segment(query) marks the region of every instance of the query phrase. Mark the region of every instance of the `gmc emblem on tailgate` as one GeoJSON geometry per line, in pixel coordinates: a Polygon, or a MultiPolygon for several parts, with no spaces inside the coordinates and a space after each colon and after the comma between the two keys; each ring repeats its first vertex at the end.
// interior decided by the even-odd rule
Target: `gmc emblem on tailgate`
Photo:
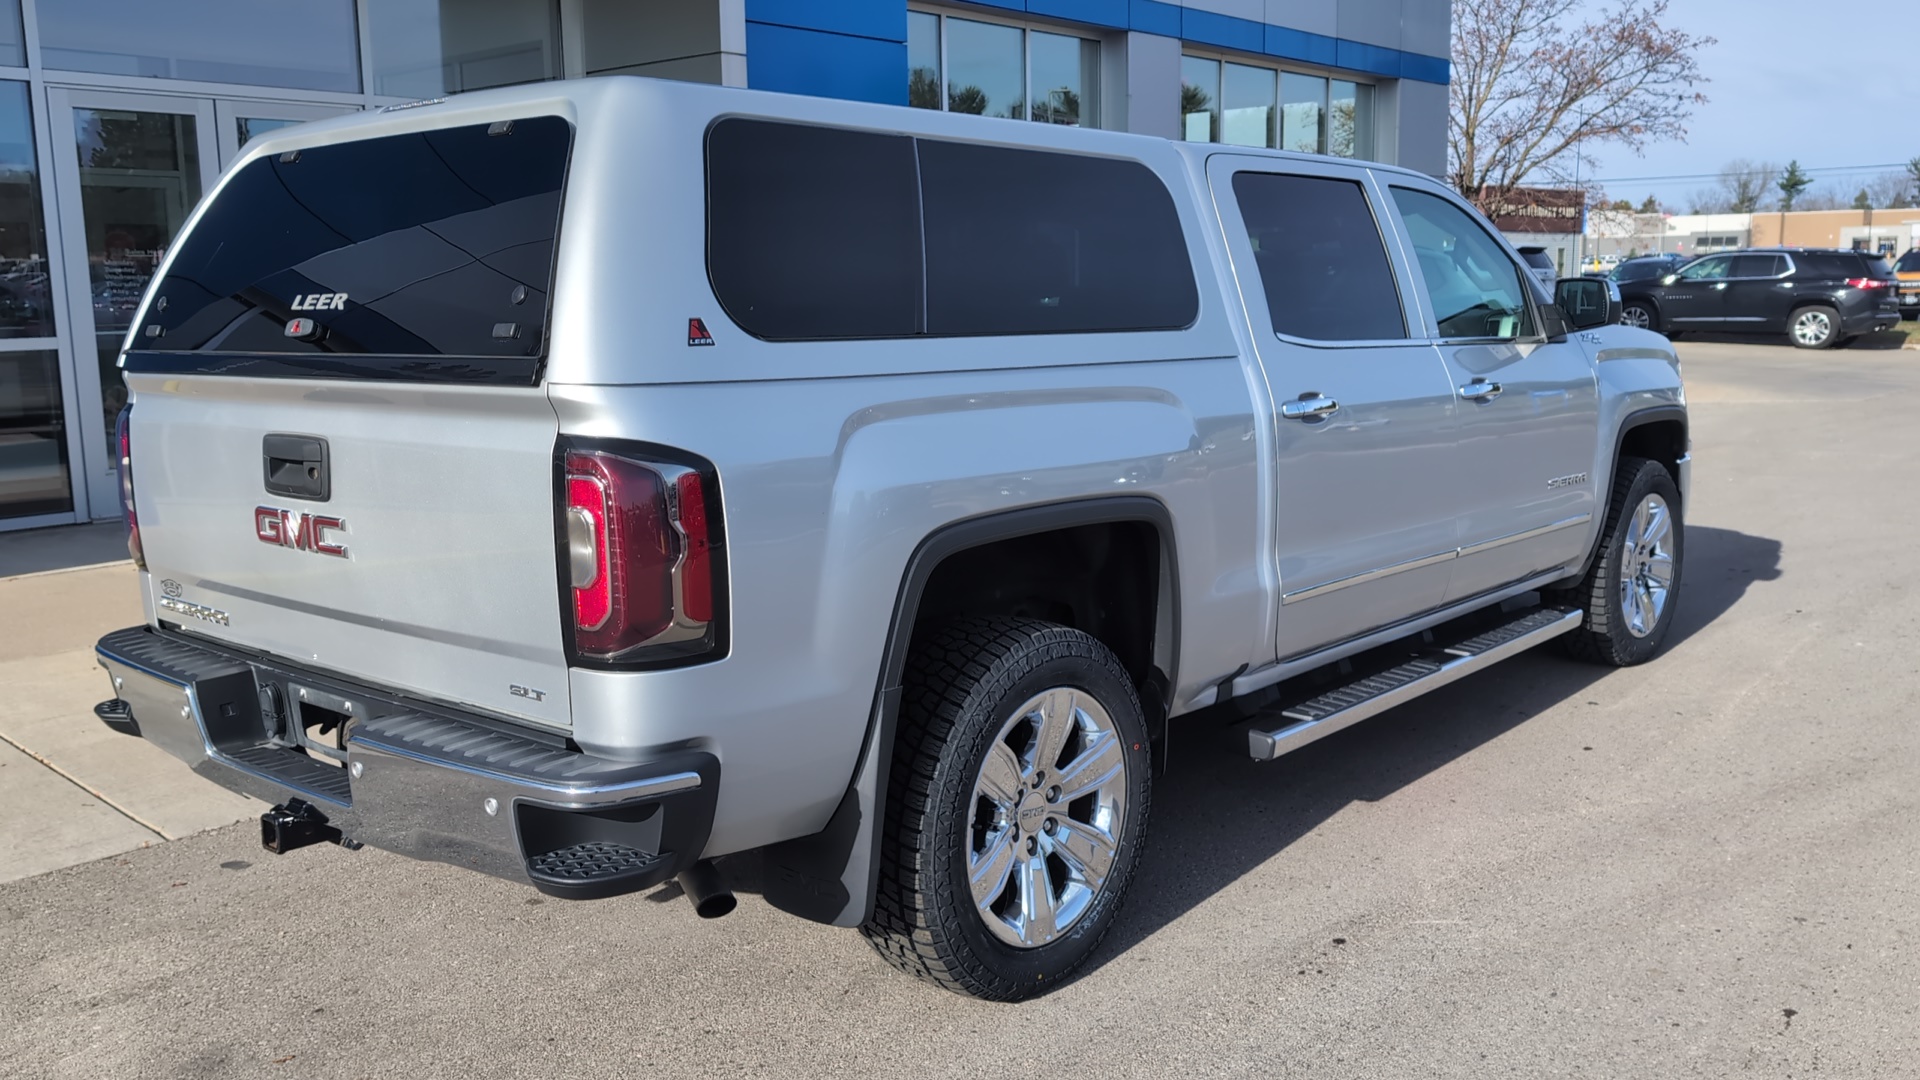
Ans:
{"type": "Polygon", "coordinates": [[[343,558],[349,557],[346,546],[329,541],[325,534],[329,532],[344,532],[346,525],[342,519],[262,506],[255,509],[256,536],[262,543],[343,558]]]}

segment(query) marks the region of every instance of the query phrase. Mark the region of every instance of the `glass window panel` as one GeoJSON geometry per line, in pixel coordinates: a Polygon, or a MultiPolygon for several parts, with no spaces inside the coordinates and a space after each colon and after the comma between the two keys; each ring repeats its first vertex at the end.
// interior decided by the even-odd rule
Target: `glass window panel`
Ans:
{"type": "Polygon", "coordinates": [[[1031,74],[1030,78],[1033,101],[1032,118],[1039,121],[1078,126],[1096,127],[1098,43],[1093,40],[1035,31],[1029,34],[1031,74]]]}
{"type": "Polygon", "coordinates": [[[250,139],[271,131],[295,125],[302,121],[272,118],[258,118],[238,117],[236,121],[238,144],[243,148],[250,139]]]}
{"type": "Polygon", "coordinates": [[[0,519],[72,511],[72,503],[58,357],[54,350],[0,353],[0,519]]]}
{"type": "Polygon", "coordinates": [[[26,66],[24,38],[19,0],[0,0],[0,64],[15,66],[26,66]]]}
{"type": "Polygon", "coordinates": [[[937,109],[941,108],[939,84],[938,16],[922,12],[908,12],[909,80],[908,104],[915,108],[937,109]]]}
{"type": "Polygon", "coordinates": [[[1336,156],[1372,159],[1376,156],[1373,128],[1373,85],[1336,80],[1331,83],[1328,123],[1328,153],[1336,156]]]}
{"type": "Polygon", "coordinates": [[[1186,141],[1213,141],[1218,138],[1221,65],[1219,61],[1183,55],[1181,63],[1182,84],[1181,89],[1182,139],[1186,141]]]}
{"type": "Polygon", "coordinates": [[[948,107],[950,111],[996,117],[1025,118],[1022,31],[1017,28],[950,17],[945,22],[947,37],[946,47],[948,107]]]}
{"type": "MultiPolygon", "coordinates": [[[[58,0],[36,6],[43,64],[49,68],[115,74],[344,92],[360,91],[358,41],[353,0],[303,0],[297,4],[256,0],[58,0]]],[[[368,6],[379,12],[391,0],[381,0],[368,6]]]]}
{"type": "Polygon", "coordinates": [[[116,416],[128,398],[117,360],[124,337],[154,271],[201,195],[197,123],[194,115],[76,107],[72,114],[79,171],[83,237],[89,269],[92,317],[104,427],[110,455],[116,416]]]}
{"type": "Polygon", "coordinates": [[[1367,341],[1405,338],[1406,330],[1399,295],[1378,226],[1360,184],[1345,180],[1243,172],[1234,176],[1233,183],[1275,332],[1316,341],[1367,341]]]}
{"type": "Polygon", "coordinates": [[[1678,276],[1683,280],[1691,281],[1706,280],[1719,280],[1728,277],[1731,263],[1730,257],[1717,256],[1699,260],[1685,267],[1678,276]]]}
{"type": "Polygon", "coordinates": [[[1392,193],[1406,226],[1435,314],[1441,338],[1511,340],[1531,335],[1531,310],[1519,268],[1502,246],[1461,207],[1436,195],[1394,186],[1392,193]]]}
{"type": "Polygon", "coordinates": [[[45,231],[32,123],[26,83],[0,82],[0,337],[12,338],[49,336],[56,331],[48,286],[45,231]]]}
{"type": "Polygon", "coordinates": [[[1220,142],[1245,146],[1270,147],[1274,145],[1277,95],[1277,74],[1274,70],[1227,63],[1224,70],[1220,142]]]}
{"type": "Polygon", "coordinates": [[[414,98],[557,78],[561,73],[558,42],[556,0],[372,0],[367,6],[375,94],[414,98]]]}
{"type": "Polygon", "coordinates": [[[490,135],[485,123],[306,148],[291,162],[278,155],[256,158],[231,178],[185,239],[158,290],[150,323],[163,333],[135,338],[138,350],[328,355],[521,357],[542,351],[555,235],[571,140],[570,124],[551,116],[516,119],[506,135],[490,135]],[[295,316],[314,318],[321,331],[317,338],[288,338],[283,327],[295,316]]]}
{"type": "Polygon", "coordinates": [[[927,330],[931,335],[1010,334],[1167,329],[1187,326],[1197,314],[1197,290],[1175,203],[1162,181],[1147,167],[1131,161],[927,140],[918,141],[925,225],[927,330]]]}
{"type": "Polygon", "coordinates": [[[708,140],[708,274],[726,315],[748,333],[770,340],[847,339],[913,336],[917,329],[922,292],[922,258],[914,140],[908,137],[731,118],[714,126],[708,140]]]}
{"type": "Polygon", "coordinates": [[[1325,149],[1325,103],[1327,95],[1327,80],[1320,77],[1286,72],[1281,74],[1282,110],[1281,149],[1318,154],[1325,149]]]}

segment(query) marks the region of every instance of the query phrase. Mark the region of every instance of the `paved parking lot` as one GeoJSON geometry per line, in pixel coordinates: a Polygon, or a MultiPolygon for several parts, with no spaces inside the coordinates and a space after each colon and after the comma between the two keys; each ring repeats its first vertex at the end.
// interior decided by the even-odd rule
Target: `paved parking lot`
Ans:
{"type": "MultiPolygon", "coordinates": [[[[883,967],[856,935],[781,917],[752,895],[752,863],[731,867],[744,889],[739,913],[702,923],[673,892],[573,905],[453,869],[326,847],[266,856],[248,822],[0,885],[0,1075],[30,1077],[1002,1076],[1891,1077],[1920,1075],[1920,615],[1913,584],[1920,567],[1920,353],[1859,348],[1815,355],[1769,344],[1687,341],[1682,347],[1695,415],[1695,488],[1676,641],[1660,662],[1625,672],[1582,667],[1540,650],[1268,765],[1249,762],[1238,729],[1176,730],[1141,878],[1096,968],[1045,999],[1020,1006],[984,1005],[912,982],[883,967]]],[[[98,671],[73,671],[75,701],[97,698],[98,671]]]]}

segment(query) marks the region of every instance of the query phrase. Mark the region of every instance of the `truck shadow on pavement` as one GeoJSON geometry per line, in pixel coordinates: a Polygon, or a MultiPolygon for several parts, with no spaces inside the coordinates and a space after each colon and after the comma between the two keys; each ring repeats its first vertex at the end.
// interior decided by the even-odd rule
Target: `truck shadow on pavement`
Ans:
{"type": "MultiPolygon", "coordinates": [[[[1155,778],[1148,846],[1118,923],[1085,971],[1090,974],[1285,850],[1349,804],[1380,800],[1590,687],[1615,669],[1572,662],[1549,645],[1390,711],[1270,763],[1257,763],[1248,758],[1243,724],[1201,713],[1175,722],[1166,770],[1155,778]]],[[[1753,583],[1779,579],[1780,542],[1734,531],[1696,526],[1689,529],[1678,612],[1667,647],[1671,651],[1734,607],[1753,583]]]]}

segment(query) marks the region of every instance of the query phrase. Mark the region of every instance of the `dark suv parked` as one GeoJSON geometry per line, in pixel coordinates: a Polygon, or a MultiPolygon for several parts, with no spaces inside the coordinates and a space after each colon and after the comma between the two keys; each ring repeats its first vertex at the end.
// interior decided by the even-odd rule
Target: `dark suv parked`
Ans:
{"type": "Polygon", "coordinates": [[[1673,254],[1661,254],[1630,258],[1623,261],[1602,275],[1621,285],[1633,282],[1660,278],[1676,272],[1689,261],[1685,256],[1673,254]]]}
{"type": "Polygon", "coordinates": [[[1863,333],[1892,328],[1899,320],[1896,276],[1885,258],[1874,253],[1832,250],[1776,249],[1715,254],[1696,259],[1668,277],[1621,283],[1623,322],[1660,331],[1673,338],[1686,331],[1786,333],[1795,346],[1816,349],[1838,346],[1863,333]]]}

